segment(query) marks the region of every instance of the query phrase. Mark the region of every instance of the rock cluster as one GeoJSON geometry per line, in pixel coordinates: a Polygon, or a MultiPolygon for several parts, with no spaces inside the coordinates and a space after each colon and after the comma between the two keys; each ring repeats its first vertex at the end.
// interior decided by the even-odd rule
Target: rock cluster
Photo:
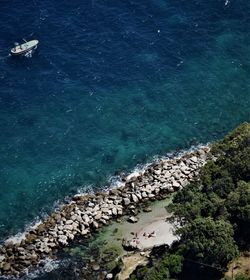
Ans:
{"type": "Polygon", "coordinates": [[[136,206],[148,200],[153,200],[165,198],[167,194],[178,190],[184,187],[198,174],[200,167],[204,165],[211,156],[209,152],[209,147],[205,146],[194,151],[185,153],[172,158],[161,159],[153,163],[140,172],[135,172],[122,179],[122,186],[116,189],[112,189],[106,192],[97,193],[94,195],[76,195],[69,204],[64,205],[61,209],[53,213],[44,221],[40,224],[26,232],[25,237],[19,242],[14,243],[10,241],[4,243],[0,248],[0,276],[14,276],[18,277],[27,273],[32,269],[42,265],[44,259],[53,257],[56,251],[61,247],[68,245],[70,241],[77,237],[86,236],[90,233],[109,223],[111,221],[125,214],[136,215],[136,206]]]}

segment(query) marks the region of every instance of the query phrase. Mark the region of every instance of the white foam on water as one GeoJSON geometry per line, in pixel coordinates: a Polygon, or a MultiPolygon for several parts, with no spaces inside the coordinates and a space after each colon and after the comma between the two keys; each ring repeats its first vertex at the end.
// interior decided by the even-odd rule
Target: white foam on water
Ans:
{"type": "MultiPolygon", "coordinates": [[[[205,144],[200,144],[196,146],[192,146],[188,149],[176,152],[172,152],[168,153],[164,156],[155,155],[150,161],[144,164],[140,164],[136,165],[134,169],[130,172],[124,173],[122,177],[120,176],[110,176],[108,180],[109,184],[101,188],[102,191],[106,191],[117,188],[125,186],[125,183],[127,181],[134,177],[142,176],[146,170],[151,164],[167,160],[174,158],[180,158],[184,155],[198,150],[203,148],[208,147],[209,143],[205,144]],[[124,181],[125,178],[125,182],[124,181]]],[[[10,243],[18,244],[24,239],[26,234],[31,230],[36,228],[48,217],[48,213],[43,213],[42,218],[38,217],[32,222],[26,225],[24,232],[18,233],[15,235],[11,236],[4,241],[5,244],[10,243]]],[[[78,189],[74,197],[87,195],[90,194],[94,194],[95,192],[93,185],[88,185],[78,189]]],[[[54,212],[60,209],[67,204],[68,205],[75,202],[70,197],[66,197],[63,201],[67,200],[67,203],[60,201],[56,201],[53,206],[51,212],[54,212]]]]}
{"type": "Polygon", "coordinates": [[[6,244],[11,243],[16,244],[20,244],[23,239],[24,241],[26,233],[29,231],[33,229],[38,228],[36,227],[42,223],[42,220],[38,218],[37,218],[31,223],[26,225],[24,232],[20,233],[18,233],[15,235],[9,237],[3,242],[6,244]]]}
{"type": "Polygon", "coordinates": [[[42,261],[43,265],[44,264],[42,268],[37,269],[32,272],[27,273],[27,274],[20,278],[17,279],[26,280],[35,279],[45,273],[48,273],[54,270],[59,268],[61,262],[57,260],[53,260],[49,258],[47,258],[42,261]]]}
{"type": "MultiPolygon", "coordinates": [[[[111,189],[115,189],[124,186],[126,181],[130,180],[131,178],[136,177],[143,175],[146,170],[150,165],[163,161],[180,158],[187,154],[191,153],[204,148],[208,148],[210,143],[205,144],[200,144],[196,146],[192,146],[188,149],[176,152],[172,152],[168,153],[164,156],[155,155],[150,161],[144,164],[138,164],[131,172],[125,173],[121,176],[113,176],[109,177],[108,182],[109,184],[101,188],[102,191],[107,191],[111,189]]],[[[5,240],[5,244],[11,242],[15,244],[20,243],[24,239],[27,232],[38,227],[48,216],[48,213],[44,213],[43,217],[36,219],[25,227],[25,231],[12,236],[5,240]]],[[[47,272],[51,272],[53,270],[58,268],[60,262],[48,258],[42,261],[45,265],[41,268],[37,269],[33,272],[29,273],[27,272],[26,278],[21,279],[35,279],[40,275],[47,272]]],[[[93,185],[87,185],[87,186],[79,188],[74,196],[74,197],[87,195],[95,193],[93,185]]],[[[51,212],[59,211],[63,206],[75,203],[72,199],[72,197],[66,197],[63,201],[67,200],[67,203],[60,201],[56,201],[53,208],[51,212]]],[[[14,279],[12,278],[5,278],[8,279],[14,279]]]]}
{"type": "Polygon", "coordinates": [[[124,173],[123,176],[112,176],[108,179],[109,185],[102,188],[102,190],[107,191],[111,189],[115,189],[124,186],[126,181],[127,181],[134,177],[138,177],[144,174],[144,173],[150,165],[163,161],[166,161],[174,158],[178,159],[185,155],[185,154],[194,152],[201,149],[206,148],[208,147],[210,143],[205,143],[207,144],[200,144],[193,146],[192,146],[188,149],[184,149],[177,152],[176,151],[170,152],[163,156],[157,155],[153,156],[150,161],[147,162],[143,164],[140,164],[136,165],[134,169],[133,168],[131,172],[124,173]],[[124,181],[125,178],[125,183],[124,181]]]}
{"type": "MultiPolygon", "coordinates": [[[[4,240],[4,244],[12,243],[13,244],[20,244],[22,240],[24,240],[27,233],[32,230],[35,229],[48,218],[49,214],[50,213],[44,212],[42,212],[40,216],[35,218],[32,222],[26,224],[23,232],[20,232],[14,235],[10,236],[6,239],[4,240]]],[[[55,201],[51,210],[51,214],[52,213],[61,209],[60,208],[64,206],[65,204],[58,200],[56,201],[55,201]]]]}

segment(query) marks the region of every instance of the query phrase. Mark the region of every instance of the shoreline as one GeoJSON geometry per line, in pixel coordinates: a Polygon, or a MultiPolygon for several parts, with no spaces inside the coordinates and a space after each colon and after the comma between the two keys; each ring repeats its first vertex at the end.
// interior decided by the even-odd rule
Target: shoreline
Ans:
{"type": "Polygon", "coordinates": [[[159,200],[165,198],[167,194],[175,192],[184,187],[198,174],[200,168],[211,158],[209,145],[204,146],[199,146],[195,149],[190,150],[175,154],[170,157],[163,157],[150,164],[145,164],[141,170],[136,169],[117,183],[115,188],[111,183],[111,189],[93,194],[76,194],[69,203],[62,206],[51,214],[48,218],[29,229],[21,235],[24,238],[15,241],[9,237],[0,248],[0,276],[20,277],[41,266],[44,259],[54,259],[58,249],[67,246],[77,235],[81,238],[88,237],[91,233],[108,224],[119,217],[126,215],[134,215],[136,207],[140,206],[147,201],[159,200]]]}
{"type": "Polygon", "coordinates": [[[89,242],[90,246],[95,253],[94,258],[92,258],[91,250],[85,255],[85,249],[76,243],[73,247],[66,249],[68,254],[74,258],[81,258],[83,255],[83,262],[88,259],[83,270],[81,259],[76,266],[78,273],[76,276],[77,279],[104,279],[106,275],[113,275],[112,279],[125,274],[134,269],[132,269],[137,264],[129,262],[136,256],[147,261],[152,248],[159,245],[170,245],[172,241],[177,239],[173,234],[172,230],[173,228],[169,221],[165,219],[171,216],[166,209],[166,206],[170,204],[173,196],[171,193],[166,199],[153,201],[148,202],[146,207],[139,207],[137,216],[138,222],[132,223],[128,221],[129,216],[125,215],[106,227],[104,227],[96,234],[94,236],[91,242],[89,242]],[[151,232],[155,230],[156,235],[149,238],[143,237],[143,232],[151,232]],[[123,240],[130,241],[132,246],[124,246],[123,240]],[[140,246],[145,240],[150,242],[150,246],[140,246]],[[154,226],[159,223],[162,227],[160,230],[154,226]],[[136,240],[142,242],[138,247],[135,242],[136,240]],[[122,270],[117,275],[115,271],[119,270],[119,266],[122,270]],[[171,227],[171,232],[165,230],[171,227]],[[93,269],[97,264],[99,269],[93,269]],[[143,211],[150,208],[150,211],[143,211]]]}
{"type": "Polygon", "coordinates": [[[2,245],[6,242],[20,243],[27,233],[35,228],[49,218],[52,214],[56,212],[60,212],[63,207],[71,203],[74,197],[81,196],[95,195],[97,193],[103,193],[108,192],[113,189],[118,189],[124,187],[124,180],[129,176],[137,176],[142,173],[150,166],[158,162],[175,158],[177,158],[183,155],[194,152],[200,149],[200,148],[209,147],[212,143],[209,142],[205,144],[192,145],[190,148],[183,149],[179,149],[175,151],[166,153],[165,155],[156,155],[152,156],[149,160],[144,163],[139,163],[133,168],[127,171],[122,171],[117,175],[112,175],[107,177],[106,182],[99,190],[93,190],[93,185],[91,184],[89,185],[90,189],[83,191],[83,187],[78,188],[75,194],[70,196],[65,196],[63,199],[55,201],[48,212],[42,210],[40,214],[31,221],[27,222],[17,233],[4,237],[0,239],[0,250],[2,245]]]}

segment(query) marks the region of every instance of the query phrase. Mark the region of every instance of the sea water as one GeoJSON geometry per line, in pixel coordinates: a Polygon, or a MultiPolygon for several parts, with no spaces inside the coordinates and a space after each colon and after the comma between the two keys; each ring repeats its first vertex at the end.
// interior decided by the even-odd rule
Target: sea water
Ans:
{"type": "Polygon", "coordinates": [[[155,156],[218,139],[243,121],[250,121],[250,86],[249,11],[250,5],[248,0],[228,1],[143,0],[111,1],[100,0],[74,1],[38,0],[28,1],[1,1],[0,16],[0,185],[0,239],[4,239],[20,231],[43,215],[50,212],[57,203],[78,192],[100,189],[107,184],[109,177],[132,169],[139,163],[145,163],[155,156]],[[23,37],[27,40],[38,39],[40,43],[32,57],[9,58],[8,54],[15,41],[21,42],[23,37]]]}

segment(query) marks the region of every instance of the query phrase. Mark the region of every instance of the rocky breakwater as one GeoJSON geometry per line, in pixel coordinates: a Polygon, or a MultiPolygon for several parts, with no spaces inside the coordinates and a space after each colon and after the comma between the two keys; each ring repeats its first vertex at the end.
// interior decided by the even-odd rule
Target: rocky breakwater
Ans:
{"type": "Polygon", "coordinates": [[[192,151],[180,154],[174,157],[161,159],[149,165],[139,172],[134,172],[121,180],[120,187],[104,192],[97,193],[94,195],[75,195],[70,202],[54,212],[45,220],[38,225],[29,229],[21,240],[15,242],[8,239],[0,248],[0,276],[6,276],[19,277],[43,266],[46,260],[55,258],[57,250],[69,244],[71,240],[77,237],[87,237],[90,233],[107,224],[120,216],[127,214],[135,213],[136,206],[142,205],[145,201],[165,198],[167,194],[177,191],[185,186],[198,174],[201,167],[205,164],[208,159],[213,159],[210,153],[208,146],[204,146],[192,151]]]}

